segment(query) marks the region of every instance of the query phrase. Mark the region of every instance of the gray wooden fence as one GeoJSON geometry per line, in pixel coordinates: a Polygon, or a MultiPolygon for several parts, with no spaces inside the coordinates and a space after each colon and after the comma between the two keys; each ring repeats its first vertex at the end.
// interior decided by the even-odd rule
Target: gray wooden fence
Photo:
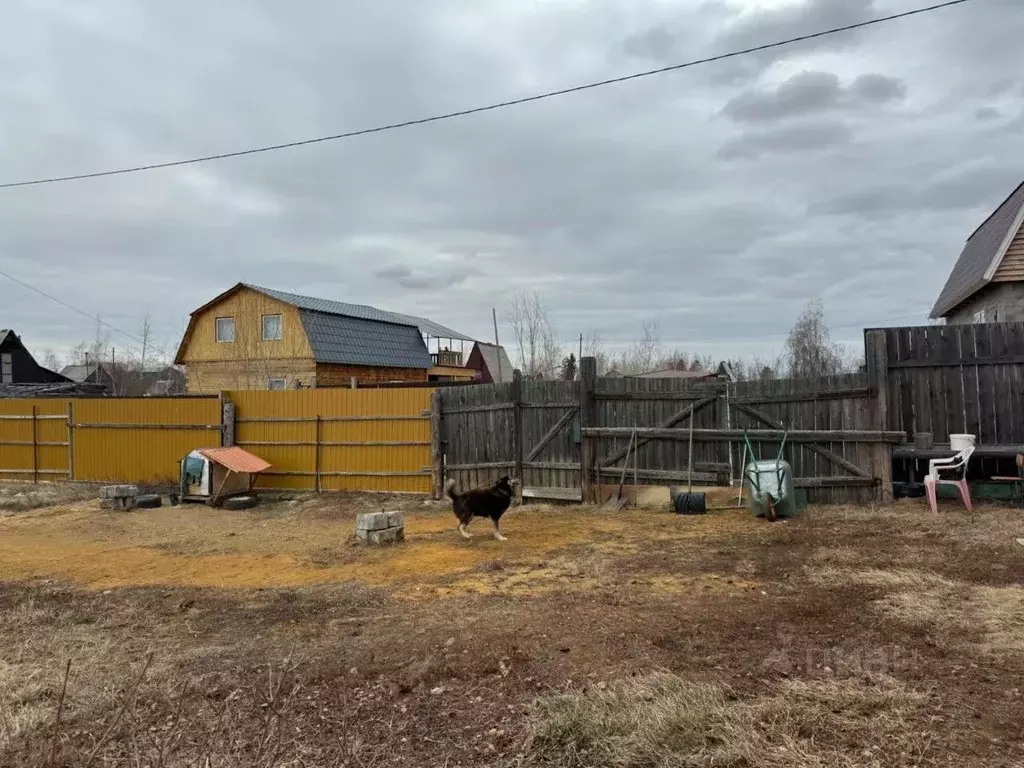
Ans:
{"type": "Polygon", "coordinates": [[[695,483],[725,485],[740,474],[744,430],[748,431],[760,459],[777,455],[782,430],[795,430],[786,450],[799,486],[810,489],[814,501],[856,501],[891,495],[892,444],[902,438],[880,428],[881,415],[865,374],[809,381],[786,380],[732,384],[711,380],[616,378],[595,378],[592,359],[581,360],[581,378],[574,382],[525,380],[517,374],[512,383],[439,390],[435,396],[436,493],[443,478],[453,478],[461,488],[483,485],[504,474],[522,478],[525,496],[570,499],[594,499],[598,485],[616,483],[621,477],[629,443],[636,430],[636,461],[629,459],[628,475],[643,484],[679,484],[688,478],[688,430],[691,416],[694,430],[693,477],[695,483]]]}

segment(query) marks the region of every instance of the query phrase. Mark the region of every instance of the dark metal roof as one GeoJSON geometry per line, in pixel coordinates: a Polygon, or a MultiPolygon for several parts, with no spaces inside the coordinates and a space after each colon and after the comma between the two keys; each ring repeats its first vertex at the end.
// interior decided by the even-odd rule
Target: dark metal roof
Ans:
{"type": "Polygon", "coordinates": [[[1024,184],[1022,182],[974,232],[967,241],[930,314],[932,319],[945,316],[988,283],[985,274],[1008,237],[1012,237],[1011,229],[1024,205],[1024,184]]]}
{"type": "Polygon", "coordinates": [[[435,338],[470,341],[474,339],[459,332],[425,318],[382,310],[371,306],[346,303],[294,294],[245,283],[248,288],[299,308],[327,314],[338,315],[373,321],[415,326],[421,333],[435,338]]]}
{"type": "Polygon", "coordinates": [[[419,330],[414,325],[401,325],[374,319],[367,319],[300,308],[299,314],[316,361],[320,363],[427,369],[431,367],[431,359],[419,330]]]}
{"type": "Polygon", "coordinates": [[[84,396],[98,396],[105,395],[107,391],[105,386],[101,385],[72,382],[56,382],[52,383],[10,384],[0,385],[0,398],[57,397],[84,396]]]}

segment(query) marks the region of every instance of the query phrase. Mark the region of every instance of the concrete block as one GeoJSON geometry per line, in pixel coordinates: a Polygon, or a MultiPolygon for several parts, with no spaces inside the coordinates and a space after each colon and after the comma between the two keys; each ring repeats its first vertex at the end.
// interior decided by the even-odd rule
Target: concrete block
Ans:
{"type": "Polygon", "coordinates": [[[388,519],[388,523],[387,527],[392,528],[397,527],[401,527],[404,525],[402,513],[397,511],[390,511],[385,513],[388,519]]]}
{"type": "Polygon", "coordinates": [[[138,488],[134,485],[110,485],[101,488],[101,498],[108,499],[129,498],[138,495],[138,488]]]}
{"type": "Polygon", "coordinates": [[[384,529],[389,526],[388,513],[382,512],[368,513],[357,515],[356,530],[371,531],[384,529]]]}
{"type": "Polygon", "coordinates": [[[368,531],[367,542],[376,545],[382,545],[395,543],[405,538],[403,532],[400,539],[400,533],[403,529],[395,528],[387,528],[383,529],[368,531]]]}

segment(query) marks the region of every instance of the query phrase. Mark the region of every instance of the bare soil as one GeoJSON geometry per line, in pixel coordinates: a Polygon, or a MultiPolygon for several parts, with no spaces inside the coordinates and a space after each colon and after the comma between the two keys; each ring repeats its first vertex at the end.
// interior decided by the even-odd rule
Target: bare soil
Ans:
{"type": "Polygon", "coordinates": [[[654,511],[535,506],[512,509],[502,526],[508,542],[494,541],[486,524],[472,525],[473,541],[460,539],[448,505],[408,496],[334,495],[277,500],[240,513],[186,505],[126,513],[100,511],[96,501],[78,492],[49,506],[0,513],[0,764],[16,766],[243,766],[793,766],[1012,766],[1024,762],[1024,546],[1024,516],[1019,509],[946,507],[938,517],[912,501],[883,508],[812,508],[795,521],[770,524],[739,510],[689,517],[654,511]],[[402,508],[406,517],[406,542],[392,548],[366,548],[352,540],[356,512],[402,508]]]}

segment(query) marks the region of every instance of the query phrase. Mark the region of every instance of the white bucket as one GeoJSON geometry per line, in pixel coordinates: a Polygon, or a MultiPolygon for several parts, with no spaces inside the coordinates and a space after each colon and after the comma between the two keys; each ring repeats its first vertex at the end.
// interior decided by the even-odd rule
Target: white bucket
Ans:
{"type": "Polygon", "coordinates": [[[974,447],[976,442],[976,436],[972,434],[950,434],[950,447],[952,451],[959,452],[971,447],[974,447]]]}

